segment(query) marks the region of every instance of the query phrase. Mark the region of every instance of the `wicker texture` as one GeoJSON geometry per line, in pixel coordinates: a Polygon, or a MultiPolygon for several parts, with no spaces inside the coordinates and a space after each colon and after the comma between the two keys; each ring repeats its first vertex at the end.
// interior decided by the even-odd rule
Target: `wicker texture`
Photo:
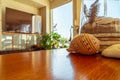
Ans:
{"type": "Polygon", "coordinates": [[[88,55],[94,54],[98,52],[100,48],[100,42],[97,38],[90,34],[84,33],[81,34],[77,36],[71,41],[70,46],[67,50],[69,52],[74,53],[78,53],[88,55]]]}

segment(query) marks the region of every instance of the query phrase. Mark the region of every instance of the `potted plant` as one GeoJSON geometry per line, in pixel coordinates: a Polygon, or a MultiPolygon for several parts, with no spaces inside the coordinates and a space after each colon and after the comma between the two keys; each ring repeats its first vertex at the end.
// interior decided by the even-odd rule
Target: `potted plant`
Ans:
{"type": "Polygon", "coordinates": [[[64,48],[68,47],[68,42],[66,38],[62,38],[59,34],[55,32],[52,32],[48,34],[42,36],[40,40],[40,45],[45,49],[53,49],[60,48],[64,48]]]}

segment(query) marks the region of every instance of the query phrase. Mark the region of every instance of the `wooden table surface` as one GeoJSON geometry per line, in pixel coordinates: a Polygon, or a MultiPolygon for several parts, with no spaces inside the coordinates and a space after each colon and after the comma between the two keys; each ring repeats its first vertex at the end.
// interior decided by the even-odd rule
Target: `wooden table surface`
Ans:
{"type": "Polygon", "coordinates": [[[66,50],[67,49],[57,49],[55,50],[45,50],[30,52],[18,53],[10,54],[0,55],[0,80],[120,80],[120,59],[116,59],[108,58],[103,57],[99,54],[92,56],[85,56],[77,54],[68,53],[66,50]]]}

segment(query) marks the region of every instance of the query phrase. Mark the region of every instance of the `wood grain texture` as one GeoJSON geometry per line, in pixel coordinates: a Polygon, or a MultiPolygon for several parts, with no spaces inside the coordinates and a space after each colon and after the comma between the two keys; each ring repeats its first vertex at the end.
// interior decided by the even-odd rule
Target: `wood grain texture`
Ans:
{"type": "Polygon", "coordinates": [[[30,52],[19,53],[13,54],[0,55],[0,80],[120,80],[120,60],[118,59],[107,58],[103,57],[99,54],[91,56],[85,56],[77,54],[68,53],[66,50],[67,49],[57,49],[55,50],[45,50],[30,52]]]}

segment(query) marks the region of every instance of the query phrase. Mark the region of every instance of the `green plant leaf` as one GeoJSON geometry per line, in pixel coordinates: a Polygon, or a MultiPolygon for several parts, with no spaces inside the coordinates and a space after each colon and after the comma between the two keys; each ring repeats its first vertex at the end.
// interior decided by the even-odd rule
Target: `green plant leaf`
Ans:
{"type": "Polygon", "coordinates": [[[45,49],[52,49],[61,48],[65,48],[68,46],[66,45],[68,42],[66,38],[62,38],[59,34],[55,32],[52,32],[43,36],[42,37],[40,41],[40,45],[45,49]]]}

